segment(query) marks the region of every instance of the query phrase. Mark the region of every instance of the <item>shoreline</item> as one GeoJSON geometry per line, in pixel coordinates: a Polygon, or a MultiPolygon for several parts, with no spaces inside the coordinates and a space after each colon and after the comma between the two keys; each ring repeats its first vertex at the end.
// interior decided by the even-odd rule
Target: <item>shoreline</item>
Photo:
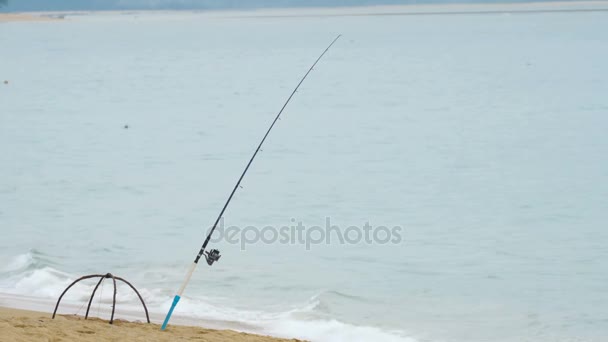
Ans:
{"type": "MultiPolygon", "coordinates": [[[[248,333],[256,335],[268,335],[258,327],[235,321],[216,320],[196,318],[179,313],[175,313],[172,317],[170,326],[184,326],[201,328],[213,330],[228,330],[248,333]]],[[[33,297],[25,295],[12,294],[0,292],[0,309],[5,309],[30,312],[35,312],[40,315],[45,315],[51,317],[56,304],[56,299],[33,297]]],[[[117,303],[115,315],[115,320],[122,320],[132,322],[141,322],[145,321],[145,313],[138,303],[134,306],[125,303],[119,304],[117,303]]],[[[78,303],[71,301],[62,301],[57,311],[57,315],[66,316],[79,316],[84,317],[85,312],[83,303],[78,303]]],[[[110,305],[95,309],[91,312],[90,316],[108,322],[111,315],[110,305]]],[[[164,320],[166,312],[156,310],[149,308],[149,314],[150,322],[154,324],[160,325],[164,320]]],[[[280,338],[284,338],[287,336],[274,336],[280,338]]]]}
{"type": "Polygon", "coordinates": [[[72,17],[92,15],[112,15],[135,16],[142,14],[155,14],[159,15],[182,14],[212,18],[287,18],[310,17],[387,16],[438,15],[445,15],[498,14],[502,13],[515,14],[588,12],[608,12],[608,1],[603,0],[591,0],[589,1],[562,1],[511,3],[493,3],[489,4],[479,3],[420,4],[386,5],[332,7],[257,8],[247,9],[221,9],[205,10],[199,9],[177,10],[157,10],[153,9],[131,10],[59,11],[37,12],[10,12],[0,13],[0,23],[8,22],[62,21],[66,17],[72,17]]]}
{"type": "Polygon", "coordinates": [[[0,327],[2,331],[2,338],[13,341],[49,340],[74,341],[106,341],[127,340],[150,341],[199,341],[203,340],[221,342],[233,341],[262,342],[290,342],[302,341],[295,339],[284,339],[229,330],[211,329],[193,326],[181,325],[171,325],[164,331],[160,331],[160,325],[155,323],[147,324],[140,321],[129,321],[122,319],[115,319],[114,324],[109,324],[107,320],[96,318],[90,318],[86,321],[82,316],[58,314],[55,319],[51,319],[51,314],[45,312],[17,309],[0,306],[0,327]]]}

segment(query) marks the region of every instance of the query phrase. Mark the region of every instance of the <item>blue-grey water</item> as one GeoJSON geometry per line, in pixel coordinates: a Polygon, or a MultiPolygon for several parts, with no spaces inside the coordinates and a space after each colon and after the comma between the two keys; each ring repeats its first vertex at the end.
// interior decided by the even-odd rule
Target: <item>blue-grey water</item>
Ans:
{"type": "MultiPolygon", "coordinates": [[[[186,13],[137,13],[70,16],[59,22],[0,23],[0,83],[0,127],[0,293],[54,300],[69,282],[82,274],[111,272],[132,281],[143,293],[153,313],[164,314],[205,236],[264,131],[304,72],[338,32],[344,35],[317,66],[287,108],[243,182],[225,215],[225,226],[257,226],[324,225],[327,217],[341,229],[362,225],[402,227],[400,243],[320,244],[250,244],[243,251],[237,243],[211,242],[224,255],[216,264],[199,266],[175,314],[198,319],[235,322],[245,330],[318,341],[605,341],[608,337],[608,230],[608,12],[575,13],[281,18],[225,18],[186,13]]],[[[87,299],[88,287],[80,290],[69,300],[78,305],[87,299]]],[[[124,288],[120,299],[138,308],[124,288]]]]}

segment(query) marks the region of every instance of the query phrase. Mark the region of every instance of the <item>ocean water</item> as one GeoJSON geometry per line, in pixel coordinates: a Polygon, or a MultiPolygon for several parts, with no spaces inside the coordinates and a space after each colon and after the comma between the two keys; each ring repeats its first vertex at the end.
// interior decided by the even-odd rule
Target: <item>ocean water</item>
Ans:
{"type": "MultiPolygon", "coordinates": [[[[0,83],[0,124],[0,306],[12,297],[40,301],[49,311],[64,287],[80,275],[111,272],[130,280],[142,293],[156,322],[163,316],[205,236],[264,131],[304,72],[337,33],[344,34],[302,85],[261,151],[224,216],[225,226],[324,226],[327,219],[344,231],[348,226],[401,227],[399,243],[313,244],[252,243],[243,247],[223,240],[210,243],[224,254],[211,268],[201,262],[174,315],[202,324],[315,341],[605,341],[608,337],[608,116],[608,16],[607,12],[412,16],[237,18],[185,13],[128,13],[69,15],[61,22],[0,23],[0,83]]],[[[81,312],[93,285],[88,283],[69,292],[62,313],[81,312]]],[[[117,315],[143,315],[133,294],[121,286],[117,315]]],[[[107,318],[110,291],[107,283],[92,313],[107,318]]]]}

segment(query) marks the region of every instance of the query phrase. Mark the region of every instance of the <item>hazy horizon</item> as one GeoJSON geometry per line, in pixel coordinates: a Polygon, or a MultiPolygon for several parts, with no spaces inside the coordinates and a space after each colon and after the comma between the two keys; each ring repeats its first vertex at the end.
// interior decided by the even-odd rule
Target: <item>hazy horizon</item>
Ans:
{"type": "MultiPolygon", "coordinates": [[[[211,0],[59,0],[51,2],[44,0],[0,0],[0,11],[5,12],[25,11],[82,10],[131,10],[164,9],[182,10],[197,9],[244,9],[267,8],[312,7],[340,7],[408,4],[444,4],[467,3],[515,3],[538,2],[552,2],[556,0],[538,0],[534,1],[522,0],[493,0],[487,1],[445,0],[339,0],[257,0],[253,1],[241,0],[227,0],[223,1],[211,0]]],[[[567,2],[580,2],[585,0],[567,0],[567,2]]]]}

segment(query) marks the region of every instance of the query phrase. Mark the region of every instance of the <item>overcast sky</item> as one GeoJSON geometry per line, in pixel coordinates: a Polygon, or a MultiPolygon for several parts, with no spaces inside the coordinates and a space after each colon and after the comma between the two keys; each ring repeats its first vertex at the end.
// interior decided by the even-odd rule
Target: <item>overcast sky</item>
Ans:
{"type": "MultiPolygon", "coordinates": [[[[526,0],[441,0],[0,0],[0,11],[40,11],[63,10],[100,10],[123,9],[208,9],[231,8],[253,8],[276,7],[300,7],[323,6],[351,6],[393,4],[454,3],[465,3],[476,2],[481,3],[498,2],[530,2],[526,0]]],[[[549,1],[547,0],[534,0],[538,1],[549,1]]]]}

